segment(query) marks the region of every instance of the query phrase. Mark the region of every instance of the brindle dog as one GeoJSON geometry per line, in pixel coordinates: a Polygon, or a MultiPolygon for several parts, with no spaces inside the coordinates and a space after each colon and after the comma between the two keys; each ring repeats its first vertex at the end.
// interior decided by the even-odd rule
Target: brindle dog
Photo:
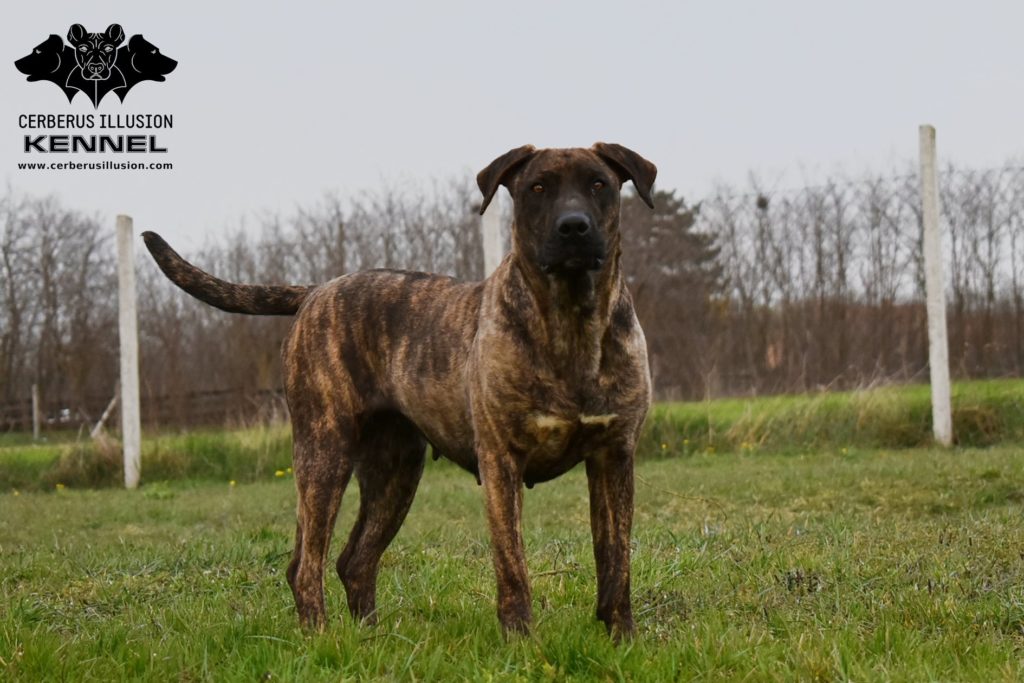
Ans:
{"type": "Polygon", "coordinates": [[[239,285],[216,279],[183,260],[156,233],[144,233],[146,245],[165,274],[193,297],[232,313],[297,316],[283,347],[285,387],[293,428],[298,517],[294,554],[287,573],[302,624],[321,629],[325,623],[323,572],[339,503],[353,473],[362,491],[358,518],[336,565],[353,617],[373,622],[379,561],[406,516],[423,470],[426,445],[476,475],[484,491],[496,573],[498,618],[506,631],[527,631],[533,615],[521,527],[523,487],[555,478],[583,461],[586,467],[598,588],[596,615],[617,639],[634,630],[630,599],[630,541],[633,507],[633,458],[638,436],[650,403],[650,377],[645,340],[620,268],[620,185],[630,179],[647,205],[657,170],[653,164],[621,145],[598,143],[588,149],[513,148],[478,174],[484,210],[501,184],[514,198],[513,250],[484,282],[462,283],[443,276],[381,269],[349,274],[317,286],[239,285]]]}

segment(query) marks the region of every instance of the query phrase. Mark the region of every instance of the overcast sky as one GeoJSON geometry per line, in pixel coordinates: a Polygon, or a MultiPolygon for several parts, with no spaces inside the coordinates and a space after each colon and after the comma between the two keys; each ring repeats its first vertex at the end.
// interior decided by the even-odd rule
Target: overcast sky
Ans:
{"type": "Polygon", "coordinates": [[[164,3],[46,1],[5,3],[0,13],[5,68],[0,69],[0,155],[3,179],[17,191],[57,195],[66,203],[112,220],[115,213],[131,213],[139,229],[155,229],[186,250],[195,249],[209,235],[265,211],[287,212],[334,189],[344,195],[408,180],[422,181],[476,171],[514,145],[587,146],[598,140],[620,142],[658,164],[660,185],[696,202],[719,182],[742,184],[753,170],[771,187],[792,187],[837,169],[884,171],[916,158],[918,123],[937,125],[940,157],[976,167],[995,166],[1024,153],[1024,2],[820,2],[512,2],[335,2],[241,3],[178,0],[164,3]],[[54,84],[27,82],[11,64],[52,33],[64,36],[73,22],[99,32],[115,21],[130,35],[140,33],[180,64],[165,83],[142,82],[121,104],[112,94],[99,105],[102,114],[169,113],[175,128],[157,134],[175,168],[172,172],[18,171],[23,136],[16,119],[22,113],[87,113],[95,110],[81,95],[70,106],[54,84]]]}

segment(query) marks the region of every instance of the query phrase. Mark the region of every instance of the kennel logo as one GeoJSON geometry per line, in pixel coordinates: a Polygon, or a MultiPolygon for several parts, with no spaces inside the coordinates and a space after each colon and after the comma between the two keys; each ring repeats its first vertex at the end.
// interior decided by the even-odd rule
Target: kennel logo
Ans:
{"type": "Polygon", "coordinates": [[[164,81],[177,65],[176,60],[164,56],[157,47],[137,33],[125,42],[125,33],[120,24],[112,24],[100,33],[90,33],[80,24],[73,24],[67,34],[68,45],[57,35],[52,34],[29,54],[13,63],[20,72],[27,75],[28,82],[45,81],[53,83],[61,89],[70,103],[78,93],[84,93],[96,108],[106,95],[113,93],[123,102],[128,92],[141,81],[164,81]]]}

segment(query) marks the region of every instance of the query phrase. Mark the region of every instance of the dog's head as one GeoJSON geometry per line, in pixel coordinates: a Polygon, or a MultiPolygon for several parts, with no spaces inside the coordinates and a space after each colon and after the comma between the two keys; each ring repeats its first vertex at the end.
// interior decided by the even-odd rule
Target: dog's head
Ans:
{"type": "Polygon", "coordinates": [[[109,79],[117,54],[117,48],[124,39],[124,32],[120,24],[112,24],[102,33],[88,33],[81,24],[75,24],[70,28],[67,38],[73,49],[79,66],[85,79],[99,81],[109,79]]]}
{"type": "Polygon", "coordinates": [[[125,55],[120,59],[124,60],[123,70],[133,72],[138,80],[164,81],[166,75],[172,72],[176,67],[177,61],[163,55],[157,47],[142,37],[141,33],[130,37],[125,55]]]}
{"type": "Polygon", "coordinates": [[[59,35],[51,34],[48,39],[36,46],[31,53],[15,62],[16,68],[22,73],[28,75],[28,81],[38,81],[53,77],[61,71],[67,48],[59,35]]]}
{"type": "Polygon", "coordinates": [[[631,150],[617,144],[597,143],[590,148],[556,149],[538,150],[529,145],[513,149],[495,160],[476,177],[483,196],[482,214],[501,184],[508,189],[514,200],[514,245],[524,258],[534,264],[543,272],[556,276],[566,276],[599,269],[618,244],[620,190],[623,183],[631,179],[642,201],[653,207],[650,195],[657,171],[656,166],[631,150]]]}

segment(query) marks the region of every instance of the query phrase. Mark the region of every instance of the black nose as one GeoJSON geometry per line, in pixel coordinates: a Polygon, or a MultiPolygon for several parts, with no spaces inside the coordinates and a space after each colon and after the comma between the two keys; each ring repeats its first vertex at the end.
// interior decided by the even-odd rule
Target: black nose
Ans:
{"type": "Polygon", "coordinates": [[[556,222],[556,230],[561,237],[568,239],[573,237],[586,235],[592,229],[592,220],[587,214],[580,212],[570,212],[560,216],[556,222]]]}

